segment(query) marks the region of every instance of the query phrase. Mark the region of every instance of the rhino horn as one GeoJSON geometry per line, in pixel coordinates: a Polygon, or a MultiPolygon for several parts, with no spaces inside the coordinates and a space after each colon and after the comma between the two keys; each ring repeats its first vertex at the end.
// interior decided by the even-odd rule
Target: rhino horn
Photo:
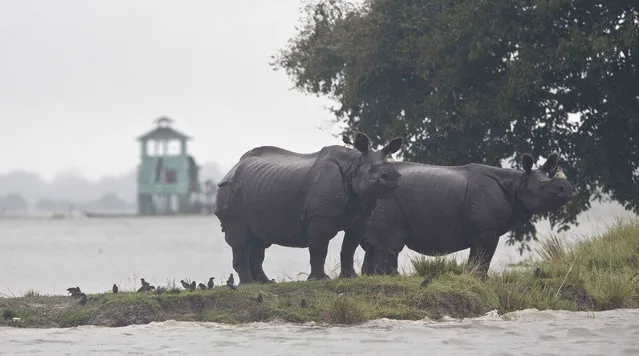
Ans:
{"type": "Polygon", "coordinates": [[[558,166],[555,174],[553,178],[560,179],[567,179],[567,177],[564,172],[562,168],[558,166]]]}

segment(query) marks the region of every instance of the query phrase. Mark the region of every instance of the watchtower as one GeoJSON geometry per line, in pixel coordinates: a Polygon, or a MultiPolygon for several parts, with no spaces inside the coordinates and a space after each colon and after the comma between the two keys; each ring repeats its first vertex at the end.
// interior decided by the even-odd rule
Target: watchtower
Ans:
{"type": "Polygon", "coordinates": [[[137,138],[141,145],[141,162],[138,168],[138,214],[143,215],[170,214],[181,214],[195,212],[198,208],[198,195],[200,191],[199,174],[199,167],[192,156],[187,153],[187,141],[192,139],[169,126],[174,121],[166,117],[161,117],[155,120],[156,128],[137,138]]]}

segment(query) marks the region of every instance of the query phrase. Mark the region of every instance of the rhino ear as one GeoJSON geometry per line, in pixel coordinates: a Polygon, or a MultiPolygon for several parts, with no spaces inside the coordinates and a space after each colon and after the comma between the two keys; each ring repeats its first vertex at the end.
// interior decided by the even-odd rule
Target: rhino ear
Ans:
{"type": "Polygon", "coordinates": [[[366,153],[369,151],[370,143],[369,137],[366,134],[359,132],[356,135],[355,140],[353,145],[355,149],[356,149],[362,153],[366,153]]]}
{"type": "Polygon", "coordinates": [[[396,153],[401,147],[403,140],[401,137],[397,137],[393,139],[387,144],[387,145],[382,148],[382,154],[385,156],[396,153]]]}
{"type": "Polygon", "coordinates": [[[555,152],[550,155],[546,161],[542,166],[540,170],[546,173],[548,173],[556,167],[558,163],[559,159],[559,152],[555,152]]]}
{"type": "Polygon", "coordinates": [[[522,155],[521,159],[523,168],[525,172],[530,172],[532,169],[534,161],[533,157],[530,154],[526,153],[522,155]]]}

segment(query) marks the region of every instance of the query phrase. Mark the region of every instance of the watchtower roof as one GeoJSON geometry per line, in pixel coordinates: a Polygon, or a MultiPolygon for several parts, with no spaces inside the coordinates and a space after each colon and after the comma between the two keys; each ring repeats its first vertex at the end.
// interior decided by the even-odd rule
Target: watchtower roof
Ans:
{"type": "Polygon", "coordinates": [[[151,130],[137,138],[138,141],[157,140],[171,140],[175,139],[180,140],[190,140],[192,138],[174,129],[169,126],[173,121],[167,117],[161,117],[155,120],[157,126],[155,129],[151,130]]]}

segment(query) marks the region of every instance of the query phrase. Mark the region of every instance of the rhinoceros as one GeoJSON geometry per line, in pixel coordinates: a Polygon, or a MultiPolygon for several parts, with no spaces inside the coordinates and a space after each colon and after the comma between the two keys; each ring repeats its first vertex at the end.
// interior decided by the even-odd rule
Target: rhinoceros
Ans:
{"type": "Polygon", "coordinates": [[[360,246],[366,251],[361,274],[397,274],[397,257],[404,247],[425,255],[447,254],[470,248],[470,259],[478,263],[478,275],[485,279],[500,237],[512,228],[516,223],[527,221],[535,214],[556,210],[567,204],[572,196],[572,186],[558,165],[559,153],[552,153],[539,169],[533,169],[533,157],[529,154],[522,154],[523,171],[480,164],[471,164],[456,166],[441,166],[407,162],[397,162],[396,166],[401,175],[399,188],[387,198],[378,201],[374,210],[369,216],[363,236],[352,238],[361,240],[360,246]]]}
{"type": "MultiPolygon", "coordinates": [[[[272,281],[265,275],[262,266],[266,249],[273,244],[289,247],[309,248],[311,269],[308,280],[330,278],[323,272],[329,242],[340,230],[352,237],[361,235],[348,232],[354,229],[361,230],[378,199],[391,193],[397,188],[400,175],[391,156],[402,146],[402,138],[396,137],[380,150],[371,150],[368,135],[357,133],[352,148],[338,145],[327,146],[314,153],[303,154],[272,146],[257,147],[245,153],[220,182],[216,200],[215,214],[220,221],[226,242],[231,246],[233,255],[233,267],[239,276],[241,284],[254,282],[267,283],[272,281]]],[[[344,237],[340,258],[343,267],[340,276],[354,277],[353,258],[359,241],[344,237]]]]}

